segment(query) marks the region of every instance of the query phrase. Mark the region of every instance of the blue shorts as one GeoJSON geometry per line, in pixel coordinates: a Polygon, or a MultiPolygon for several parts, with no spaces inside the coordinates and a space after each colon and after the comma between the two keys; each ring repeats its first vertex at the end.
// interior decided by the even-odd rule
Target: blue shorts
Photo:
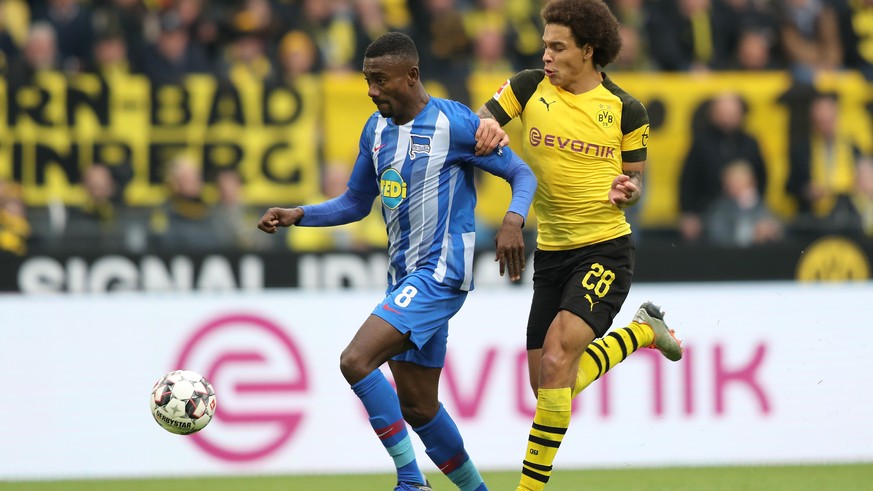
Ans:
{"type": "Polygon", "coordinates": [[[410,333],[410,339],[418,349],[411,349],[392,358],[392,360],[411,362],[426,367],[440,368],[444,366],[446,352],[448,331],[448,322],[460,309],[464,303],[468,292],[438,283],[429,271],[419,271],[409,275],[388,292],[384,300],[377,305],[372,314],[382,318],[403,334],[410,333]]]}

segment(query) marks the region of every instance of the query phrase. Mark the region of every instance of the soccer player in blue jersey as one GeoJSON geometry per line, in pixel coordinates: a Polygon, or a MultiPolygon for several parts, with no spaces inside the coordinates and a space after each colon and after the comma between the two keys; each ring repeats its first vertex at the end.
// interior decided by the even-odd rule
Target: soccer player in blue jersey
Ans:
{"type": "Polygon", "coordinates": [[[439,378],[445,358],[449,320],[459,311],[473,285],[472,266],[475,238],[475,202],[474,171],[476,167],[506,179],[512,188],[512,199],[502,225],[495,238],[500,275],[507,273],[512,280],[518,280],[524,267],[524,245],[521,230],[536,187],[536,179],[527,165],[508,148],[482,157],[474,153],[479,118],[463,104],[429,96],[420,80],[417,47],[406,34],[391,32],[380,37],[367,47],[362,65],[369,95],[378,109],[365,124],[347,191],[341,196],[319,204],[289,208],[270,208],[261,219],[257,227],[272,234],[281,226],[333,226],[360,220],[369,213],[374,199],[379,198],[388,234],[389,269],[387,295],[374,309],[340,356],[340,370],[368,412],[371,426],[394,461],[399,479],[395,490],[431,490],[419,468],[404,420],[419,435],[431,460],[462,491],[488,490],[466,451],[459,430],[438,399],[439,378]],[[397,386],[396,392],[378,368],[387,361],[397,386]]]}

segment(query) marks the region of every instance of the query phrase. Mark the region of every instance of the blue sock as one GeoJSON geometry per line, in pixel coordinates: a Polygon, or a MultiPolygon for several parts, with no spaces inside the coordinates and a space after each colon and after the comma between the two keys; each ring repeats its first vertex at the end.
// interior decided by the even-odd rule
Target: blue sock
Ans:
{"type": "Polygon", "coordinates": [[[424,484],[424,478],[417,464],[408,431],[400,409],[399,401],[395,391],[378,368],[351,387],[362,402],[369,416],[370,424],[393,460],[397,469],[398,482],[403,482],[424,484]]]}
{"type": "Polygon", "coordinates": [[[426,447],[426,453],[442,472],[462,491],[488,491],[484,482],[465,449],[462,438],[456,425],[444,408],[441,403],[438,413],[431,421],[420,427],[414,429],[426,447]]]}

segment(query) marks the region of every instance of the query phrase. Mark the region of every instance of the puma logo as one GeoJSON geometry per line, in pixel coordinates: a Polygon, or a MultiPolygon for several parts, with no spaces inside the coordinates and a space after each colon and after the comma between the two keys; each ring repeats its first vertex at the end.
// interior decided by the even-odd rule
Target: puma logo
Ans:
{"type": "Polygon", "coordinates": [[[544,99],[544,97],[540,97],[539,100],[541,102],[546,106],[548,113],[550,105],[556,102],[556,100],[549,102],[544,99]]]}
{"type": "Polygon", "coordinates": [[[601,303],[599,301],[595,302],[590,295],[591,294],[586,294],[585,297],[589,302],[590,304],[590,310],[593,312],[594,305],[601,303]]]}

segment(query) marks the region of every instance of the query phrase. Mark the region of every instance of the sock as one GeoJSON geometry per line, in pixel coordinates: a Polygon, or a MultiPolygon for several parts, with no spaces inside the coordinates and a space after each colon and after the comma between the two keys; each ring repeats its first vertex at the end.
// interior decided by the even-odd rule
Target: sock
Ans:
{"type": "Polygon", "coordinates": [[[521,479],[517,491],[539,491],[543,490],[552,473],[552,465],[560,445],[569,426],[571,415],[571,388],[544,389],[540,388],[538,392],[536,410],[523,463],[521,479]]]}
{"type": "Polygon", "coordinates": [[[462,491],[487,491],[487,487],[466,451],[458,428],[441,403],[438,412],[434,418],[423,426],[414,429],[426,447],[426,452],[437,467],[462,491]]]}
{"type": "Polygon", "coordinates": [[[396,392],[378,368],[351,387],[362,402],[369,416],[369,422],[389,454],[393,459],[397,470],[398,482],[403,482],[424,484],[425,480],[418,466],[407,428],[401,412],[396,392]]]}
{"type": "Polygon", "coordinates": [[[639,348],[650,345],[654,340],[654,333],[649,326],[632,321],[628,326],[612,331],[603,338],[597,339],[588,346],[580,359],[575,385],[572,391],[572,397],[574,397],[609,370],[624,360],[639,348]]]}

